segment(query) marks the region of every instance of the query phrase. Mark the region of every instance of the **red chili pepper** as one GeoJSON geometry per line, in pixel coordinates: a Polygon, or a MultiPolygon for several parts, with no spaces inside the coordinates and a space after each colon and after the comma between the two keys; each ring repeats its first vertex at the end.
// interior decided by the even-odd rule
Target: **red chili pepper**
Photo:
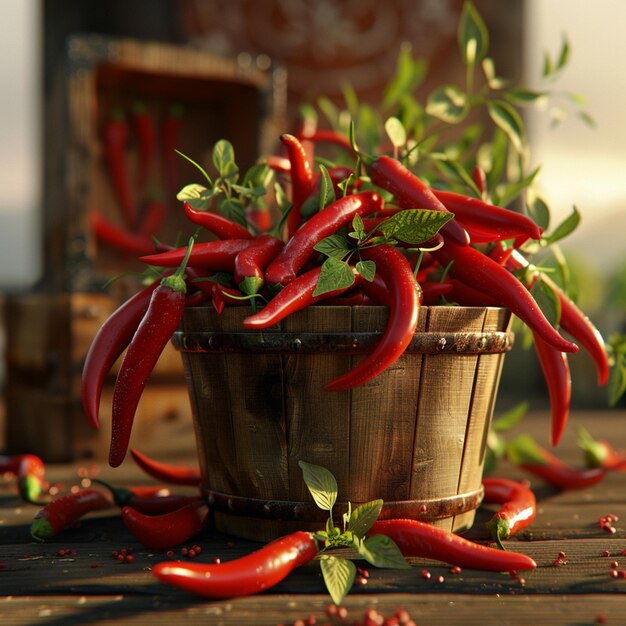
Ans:
{"type": "Polygon", "coordinates": [[[471,287],[458,280],[451,277],[447,276],[444,283],[450,285],[451,289],[446,298],[451,302],[454,302],[462,306],[500,306],[498,301],[489,295],[471,287]]]}
{"type": "Polygon", "coordinates": [[[438,304],[441,297],[449,294],[453,287],[449,283],[433,282],[425,281],[419,283],[422,289],[422,304],[426,306],[433,306],[438,304]]]}
{"type": "Polygon", "coordinates": [[[291,200],[292,206],[289,214],[287,218],[287,237],[289,238],[298,228],[302,221],[301,209],[305,201],[311,194],[313,190],[313,174],[306,151],[300,141],[293,135],[287,134],[283,134],[280,138],[286,148],[290,164],[291,190],[291,200]]]}
{"type": "Polygon", "coordinates": [[[219,239],[252,239],[253,235],[243,226],[233,221],[228,218],[211,211],[206,211],[195,209],[189,202],[184,202],[184,210],[185,214],[190,221],[195,224],[201,226],[209,231],[219,239]]]}
{"type": "Polygon", "coordinates": [[[496,299],[500,305],[507,308],[547,342],[563,352],[578,352],[578,346],[564,339],[549,322],[528,290],[520,281],[507,270],[484,254],[470,246],[459,246],[447,240],[445,246],[431,253],[444,268],[451,264],[451,274],[468,285],[496,299]]]}
{"type": "Polygon", "coordinates": [[[131,229],[135,227],[137,220],[137,210],[130,184],[126,163],[126,155],[129,130],[127,121],[123,114],[120,110],[115,110],[105,125],[104,134],[104,153],[111,182],[121,208],[127,226],[131,229]]]}
{"type": "Polygon", "coordinates": [[[140,235],[147,238],[150,238],[158,233],[161,229],[167,216],[167,206],[161,199],[153,199],[146,206],[143,214],[140,226],[140,235]]]}
{"type": "Polygon", "coordinates": [[[169,109],[162,126],[162,137],[161,154],[164,172],[164,177],[169,194],[173,196],[180,190],[177,149],[181,149],[180,138],[183,122],[183,110],[181,105],[173,105],[169,109]]]}
{"type": "MultiPolygon", "coordinates": [[[[368,171],[373,183],[393,194],[398,204],[406,209],[416,209],[420,208],[444,212],[449,212],[440,200],[436,197],[431,188],[399,161],[386,155],[381,155],[368,165],[368,171]]],[[[441,230],[443,235],[461,246],[469,245],[469,237],[461,225],[453,219],[446,223],[441,230]]]]}
{"type": "Polygon", "coordinates": [[[291,164],[289,158],[277,155],[269,155],[265,157],[265,163],[273,170],[280,173],[289,173],[291,170],[291,164]]]}
{"type": "Polygon", "coordinates": [[[291,237],[281,252],[267,268],[265,278],[268,285],[280,284],[284,286],[294,279],[297,273],[304,265],[314,251],[314,246],[326,237],[334,233],[343,225],[349,222],[357,215],[364,216],[381,209],[383,205],[383,199],[378,193],[369,191],[343,197],[337,200],[307,220],[291,237]]]}
{"type": "Polygon", "coordinates": [[[413,337],[417,325],[418,315],[422,295],[420,287],[416,281],[408,261],[400,251],[390,245],[381,245],[363,249],[360,254],[364,260],[372,260],[376,265],[376,273],[380,275],[389,290],[389,311],[387,324],[384,334],[375,347],[356,367],[325,385],[325,390],[342,391],[363,384],[378,375],[401,356],[413,337]]]}
{"type": "Polygon", "coordinates": [[[433,190],[434,195],[440,200],[449,211],[455,214],[455,219],[470,233],[470,238],[474,243],[489,242],[525,236],[536,240],[540,239],[543,231],[533,220],[523,214],[487,203],[479,199],[448,191],[433,190]],[[471,237],[474,232],[476,237],[471,237]]]}
{"type": "Polygon", "coordinates": [[[567,355],[546,342],[534,332],[533,340],[536,353],[548,388],[551,410],[551,443],[554,447],[559,443],[568,420],[571,398],[571,378],[567,355]]]}
{"type": "Polygon", "coordinates": [[[146,312],[135,332],[120,366],[114,388],[112,404],[112,428],[109,460],[110,466],[117,467],[123,460],[129,443],[135,412],[147,380],[164,348],[181,322],[185,304],[186,285],[183,275],[189,255],[193,247],[190,242],[187,253],[180,266],[173,275],[164,277],[153,292],[146,312]]]}
{"type": "Polygon", "coordinates": [[[137,186],[140,191],[144,189],[147,183],[152,165],[154,161],[156,145],[156,135],[154,121],[152,114],[143,102],[138,102],[133,106],[132,113],[132,117],[138,140],[138,149],[139,147],[137,174],[137,186]]]}
{"type": "Polygon", "coordinates": [[[155,244],[149,236],[142,234],[137,234],[121,228],[107,220],[98,210],[92,210],[89,215],[89,224],[91,231],[95,236],[98,241],[127,255],[134,256],[148,254],[155,249],[155,244]]]}
{"type": "MultiPolygon", "coordinates": [[[[233,271],[236,256],[252,243],[250,239],[225,239],[199,243],[195,244],[188,260],[189,266],[217,272],[222,271],[233,271]]],[[[145,264],[163,267],[178,267],[187,254],[187,247],[182,247],[155,254],[142,256],[138,259],[145,264]]]]}
{"type": "Polygon", "coordinates": [[[198,486],[201,481],[201,474],[199,469],[179,466],[167,464],[154,460],[135,449],[131,449],[131,455],[136,463],[146,474],[159,481],[171,484],[194,486],[198,486]]]}
{"type": "Polygon", "coordinates": [[[507,457],[511,462],[555,487],[564,490],[572,490],[588,488],[603,480],[607,472],[606,468],[577,469],[564,464],[560,459],[539,445],[527,436],[522,435],[508,444],[507,457]]]}
{"type": "Polygon", "coordinates": [[[195,536],[201,530],[208,518],[209,508],[203,500],[197,500],[173,511],[159,515],[147,515],[140,512],[131,506],[122,507],[121,514],[122,520],[127,528],[140,543],[146,547],[154,550],[165,549],[179,545],[195,536]]]}
{"type": "Polygon", "coordinates": [[[135,332],[147,310],[153,291],[159,286],[159,281],[155,281],[122,304],[103,324],[95,336],[88,350],[83,367],[81,382],[81,395],[83,407],[87,417],[94,428],[99,428],[99,406],[103,385],[109,372],[119,357],[128,346],[135,332]]]}
{"type": "Polygon", "coordinates": [[[218,564],[167,562],[158,563],[152,569],[153,574],[161,581],[197,595],[213,598],[225,598],[251,595],[270,589],[287,577],[294,569],[313,560],[317,554],[318,550],[316,541],[310,533],[298,531],[277,540],[250,554],[238,559],[218,564]]]}
{"type": "Polygon", "coordinates": [[[478,166],[474,166],[472,170],[472,179],[476,185],[480,193],[483,200],[487,200],[488,196],[487,181],[486,173],[482,168],[478,166]]]}
{"type": "Polygon", "coordinates": [[[483,478],[484,496],[483,503],[497,503],[502,505],[486,525],[492,537],[499,547],[503,549],[502,541],[508,539],[521,530],[529,526],[536,517],[536,496],[526,484],[503,478],[483,478]]]}
{"type": "Polygon", "coordinates": [[[350,155],[354,155],[354,150],[348,138],[335,130],[329,129],[312,129],[314,130],[311,132],[304,131],[298,135],[301,139],[305,139],[314,143],[329,143],[340,147],[347,151],[350,155]]]}
{"type": "Polygon", "coordinates": [[[71,525],[87,513],[112,507],[112,502],[100,491],[88,488],[64,495],[45,505],[35,516],[31,525],[31,535],[34,540],[42,542],[54,536],[71,525]]]}
{"type": "Polygon", "coordinates": [[[237,254],[234,261],[234,278],[241,291],[247,294],[254,294],[258,292],[264,284],[265,280],[264,276],[264,272],[267,267],[276,257],[284,247],[284,243],[280,239],[268,234],[257,236],[250,245],[237,254]]]}
{"type": "Polygon", "coordinates": [[[24,501],[31,503],[35,503],[43,491],[45,472],[45,465],[41,458],[32,454],[21,455],[17,472],[18,484],[18,488],[20,495],[24,501]]]}
{"type": "MultiPolygon", "coordinates": [[[[257,329],[264,329],[272,326],[293,313],[306,307],[341,294],[352,288],[354,284],[318,295],[313,296],[321,271],[321,267],[317,267],[298,276],[284,287],[263,309],[244,319],[243,324],[246,328],[257,329]]],[[[355,273],[355,282],[361,282],[361,277],[355,273]]]]}
{"type": "Polygon", "coordinates": [[[586,463],[588,467],[595,468],[601,467],[609,470],[622,471],[626,471],[626,451],[616,450],[609,441],[602,439],[595,439],[584,427],[578,427],[578,441],[579,445],[583,451],[586,463]]]}
{"type": "Polygon", "coordinates": [[[499,550],[475,543],[455,534],[414,519],[393,519],[375,522],[368,535],[382,534],[392,539],[405,557],[416,557],[432,559],[465,568],[493,571],[512,571],[534,569],[537,565],[531,557],[516,552],[499,550]]]}

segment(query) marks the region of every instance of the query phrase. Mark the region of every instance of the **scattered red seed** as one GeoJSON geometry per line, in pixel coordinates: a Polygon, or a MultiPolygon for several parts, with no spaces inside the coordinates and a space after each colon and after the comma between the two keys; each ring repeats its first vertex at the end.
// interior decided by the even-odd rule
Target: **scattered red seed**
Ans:
{"type": "Polygon", "coordinates": [[[611,568],[616,569],[617,569],[619,565],[617,561],[613,561],[610,566],[611,568]]]}
{"type": "Polygon", "coordinates": [[[345,621],[347,618],[348,612],[347,608],[343,606],[339,606],[337,609],[337,616],[340,620],[345,621]]]}
{"type": "Polygon", "coordinates": [[[202,547],[196,544],[192,547],[192,548],[197,555],[201,553],[202,551],[202,547]]]}
{"type": "Polygon", "coordinates": [[[453,574],[460,574],[462,571],[461,567],[457,566],[455,566],[450,569],[450,573],[453,574]]]}
{"type": "Polygon", "coordinates": [[[185,556],[187,556],[189,551],[188,552],[188,548],[184,547],[181,550],[181,554],[185,556]]]}
{"type": "Polygon", "coordinates": [[[618,570],[618,577],[621,578],[626,578],[626,570],[618,570]]]}
{"type": "Polygon", "coordinates": [[[174,554],[173,550],[169,550],[166,552],[166,556],[169,558],[171,558],[175,555],[174,554]]]}
{"type": "Polygon", "coordinates": [[[94,569],[100,567],[100,564],[96,562],[92,563],[91,563],[90,567],[94,569]]]}
{"type": "Polygon", "coordinates": [[[607,616],[604,614],[598,614],[595,619],[595,623],[598,624],[606,624],[608,623],[607,616]]]}
{"type": "Polygon", "coordinates": [[[619,575],[617,571],[617,570],[612,569],[609,574],[611,578],[617,578],[619,575]]]}
{"type": "Polygon", "coordinates": [[[444,582],[444,577],[443,575],[439,575],[437,578],[437,582],[442,583],[444,582]]]}
{"type": "Polygon", "coordinates": [[[219,564],[221,563],[221,559],[218,557],[213,557],[211,561],[214,564],[219,564]]]}
{"type": "Polygon", "coordinates": [[[334,604],[328,604],[325,609],[325,612],[328,617],[332,617],[336,615],[337,615],[337,606],[334,604]]]}
{"type": "Polygon", "coordinates": [[[418,509],[418,511],[420,514],[424,514],[426,513],[428,509],[426,504],[421,504],[418,509]]]}
{"type": "Polygon", "coordinates": [[[127,554],[125,557],[125,562],[129,563],[133,563],[135,559],[134,555],[132,554],[127,554]]]}
{"type": "Polygon", "coordinates": [[[432,578],[431,577],[431,574],[428,570],[424,569],[423,568],[422,573],[423,578],[428,579],[432,578]]]}
{"type": "Polygon", "coordinates": [[[519,576],[518,581],[521,586],[525,586],[526,580],[525,582],[525,578],[519,576]]]}
{"type": "Polygon", "coordinates": [[[601,554],[602,557],[609,557],[611,553],[610,552],[609,550],[604,550],[601,554]]]}

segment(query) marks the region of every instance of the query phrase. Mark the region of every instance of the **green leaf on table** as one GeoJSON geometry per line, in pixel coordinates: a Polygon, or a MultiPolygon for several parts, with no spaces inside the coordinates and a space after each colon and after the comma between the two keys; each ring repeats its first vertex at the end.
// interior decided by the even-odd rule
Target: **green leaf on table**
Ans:
{"type": "Polygon", "coordinates": [[[411,567],[401,553],[398,547],[393,540],[384,535],[373,535],[358,543],[358,551],[360,556],[368,562],[376,567],[398,569],[410,569],[411,567]]]}
{"type": "Polygon", "coordinates": [[[369,282],[373,282],[376,272],[376,262],[369,260],[364,261],[358,261],[355,266],[356,271],[366,280],[369,282]]]}
{"type": "Polygon", "coordinates": [[[325,554],[320,557],[320,565],[324,581],[328,591],[333,601],[336,605],[340,605],[350,590],[355,580],[357,570],[355,565],[351,560],[336,557],[325,554]]]}
{"type": "Polygon", "coordinates": [[[340,259],[344,259],[352,250],[349,243],[345,237],[338,233],[334,233],[318,242],[314,247],[315,250],[328,257],[340,259]]]}
{"type": "Polygon", "coordinates": [[[463,120],[469,112],[469,105],[467,95],[457,87],[453,85],[444,85],[431,92],[428,97],[426,107],[426,113],[449,124],[456,124],[463,120]]]}
{"type": "Polygon", "coordinates": [[[517,437],[508,443],[506,454],[507,458],[512,464],[517,465],[531,464],[536,465],[544,465],[548,464],[540,448],[533,438],[527,434],[522,434],[517,437]]]}
{"type": "Polygon", "coordinates": [[[520,153],[524,150],[525,144],[525,132],[523,120],[517,110],[510,104],[503,100],[493,100],[487,102],[487,111],[493,122],[504,131],[516,151],[520,153]]]}
{"type": "Polygon", "coordinates": [[[460,19],[457,36],[461,54],[465,65],[470,67],[481,61],[485,56],[488,50],[489,44],[489,35],[488,30],[482,18],[476,9],[472,2],[466,1],[463,7],[460,19]]]}
{"type": "Polygon", "coordinates": [[[330,511],[336,502],[338,489],[336,480],[331,472],[323,467],[300,460],[298,464],[303,473],[303,479],[313,498],[318,507],[324,510],[330,511]]]}
{"type": "Polygon", "coordinates": [[[383,506],[383,499],[376,500],[364,503],[358,506],[351,512],[347,526],[347,530],[351,532],[359,538],[364,538],[378,518],[383,506]]]}
{"type": "Polygon", "coordinates": [[[327,168],[321,163],[319,167],[321,175],[320,184],[319,207],[320,211],[336,200],[336,197],[333,183],[327,168]]]}
{"type": "Polygon", "coordinates": [[[409,209],[398,212],[379,226],[380,230],[387,239],[395,239],[413,245],[417,245],[433,238],[437,233],[448,221],[454,217],[453,213],[423,209],[409,209]]]}
{"type": "Polygon", "coordinates": [[[346,289],[355,283],[355,277],[353,271],[348,263],[340,259],[333,257],[329,257],[322,265],[316,286],[312,294],[313,297],[321,295],[341,289],[346,289]]]}
{"type": "Polygon", "coordinates": [[[563,239],[571,234],[579,225],[581,217],[579,212],[576,206],[574,206],[571,214],[561,222],[550,235],[544,238],[546,244],[549,245],[556,243],[558,241],[563,239]]]}

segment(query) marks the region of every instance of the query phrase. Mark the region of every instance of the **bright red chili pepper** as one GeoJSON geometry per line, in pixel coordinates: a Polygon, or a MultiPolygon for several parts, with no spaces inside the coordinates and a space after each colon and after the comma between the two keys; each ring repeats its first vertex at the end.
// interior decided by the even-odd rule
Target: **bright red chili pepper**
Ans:
{"type": "Polygon", "coordinates": [[[439,303],[440,298],[449,294],[453,287],[449,283],[433,282],[426,281],[419,283],[422,289],[422,304],[426,306],[433,306],[439,303]]]}
{"type": "Polygon", "coordinates": [[[536,517],[536,496],[526,484],[503,478],[483,478],[484,496],[483,503],[497,503],[502,505],[486,525],[494,541],[503,550],[502,541],[508,539],[521,530],[529,526],[536,517]]]}
{"type": "Polygon", "coordinates": [[[551,410],[551,443],[554,447],[559,443],[568,420],[571,400],[571,381],[570,370],[567,355],[546,342],[534,332],[533,341],[536,353],[548,388],[551,410]]]}
{"type": "Polygon", "coordinates": [[[610,442],[604,439],[595,439],[584,427],[578,427],[578,442],[584,454],[585,460],[588,467],[595,468],[601,467],[609,470],[622,471],[626,471],[626,451],[618,450],[613,447],[610,442]]]}
{"type": "Polygon", "coordinates": [[[150,238],[158,233],[161,229],[167,216],[167,205],[160,199],[154,198],[146,206],[143,213],[140,226],[140,235],[147,238],[150,238]]]}
{"type": "Polygon", "coordinates": [[[491,548],[468,540],[458,535],[414,519],[393,519],[375,522],[368,535],[382,534],[392,539],[405,557],[418,557],[432,559],[465,568],[493,571],[506,571],[534,569],[537,565],[532,558],[524,554],[491,548]]]}
{"type": "Polygon", "coordinates": [[[354,150],[348,138],[340,133],[332,129],[316,129],[316,128],[309,131],[305,128],[299,135],[300,139],[305,139],[314,143],[326,143],[333,144],[342,148],[347,151],[350,155],[354,155],[354,150]]]}
{"type": "Polygon", "coordinates": [[[131,455],[136,463],[146,474],[159,481],[171,484],[194,486],[198,486],[201,481],[200,469],[167,464],[154,460],[135,449],[131,449],[131,455]]]}
{"type": "Polygon", "coordinates": [[[280,239],[268,234],[264,234],[256,237],[250,245],[237,254],[234,261],[234,278],[241,291],[247,294],[253,294],[258,292],[263,286],[265,281],[264,272],[267,267],[276,257],[284,247],[284,243],[280,239]]]}
{"type": "Polygon", "coordinates": [[[178,155],[176,151],[181,149],[180,141],[183,124],[183,109],[181,105],[175,104],[170,107],[162,125],[162,131],[161,136],[162,140],[161,149],[161,153],[165,183],[168,190],[169,195],[174,196],[180,189],[178,166],[178,155]]]}
{"type": "MultiPolygon", "coordinates": [[[[215,272],[222,271],[232,272],[234,269],[235,257],[243,250],[251,244],[251,239],[225,239],[199,243],[195,244],[188,260],[189,266],[215,272]]],[[[155,254],[142,256],[138,259],[145,264],[163,267],[178,267],[187,254],[187,247],[181,247],[155,254]]]]}
{"type": "MultiPolygon", "coordinates": [[[[243,324],[246,328],[257,329],[263,329],[273,326],[286,317],[297,311],[321,301],[335,297],[352,288],[354,284],[318,295],[313,296],[321,271],[321,267],[317,267],[300,275],[290,282],[275,296],[269,302],[263,309],[244,319],[243,324]]],[[[355,272],[355,282],[359,282],[363,279],[355,272]]]]}
{"type": "MultiPolygon", "coordinates": [[[[444,212],[449,212],[440,200],[436,197],[431,188],[399,161],[386,155],[381,155],[368,164],[368,171],[373,183],[393,194],[398,204],[406,209],[426,209],[444,212]]],[[[446,223],[441,230],[442,234],[449,239],[462,246],[469,244],[469,237],[461,225],[453,219],[446,223]]]]}
{"type": "Polygon", "coordinates": [[[157,550],[170,548],[180,544],[192,538],[202,529],[208,518],[209,510],[208,506],[203,500],[198,500],[172,511],[158,515],[147,515],[140,512],[131,506],[124,506],[121,511],[121,517],[126,527],[141,544],[148,548],[157,550]]]}
{"type": "Polygon", "coordinates": [[[507,308],[547,342],[563,352],[578,352],[578,346],[564,339],[549,322],[528,290],[514,275],[484,254],[470,246],[459,246],[447,240],[445,246],[431,253],[444,268],[451,264],[451,274],[468,285],[496,299],[500,305],[507,308]]]}
{"type": "Polygon", "coordinates": [[[313,173],[309,162],[307,153],[302,144],[294,135],[284,134],[280,138],[285,146],[290,163],[291,193],[291,202],[292,206],[289,214],[287,218],[287,237],[289,238],[298,228],[302,221],[301,209],[305,201],[311,194],[313,190],[313,173]]]}
{"type": "Polygon", "coordinates": [[[148,254],[155,250],[155,245],[150,237],[141,233],[134,233],[120,227],[110,222],[98,210],[92,210],[89,215],[89,223],[90,229],[98,241],[127,255],[134,256],[148,254]]]}
{"type": "Polygon", "coordinates": [[[385,244],[361,250],[361,259],[373,261],[376,265],[376,273],[380,275],[387,286],[389,293],[389,311],[387,323],[384,333],[373,350],[351,370],[325,385],[325,390],[342,391],[367,382],[379,374],[393,363],[401,356],[413,337],[417,324],[418,314],[422,296],[421,288],[416,281],[411,268],[405,256],[394,247],[385,244]]]}
{"type": "Polygon", "coordinates": [[[186,273],[190,285],[199,290],[206,296],[210,298],[214,307],[218,314],[222,313],[226,303],[233,306],[248,306],[249,302],[241,297],[241,293],[239,290],[223,285],[201,271],[198,268],[188,267],[186,273]]]}
{"type": "Polygon", "coordinates": [[[472,179],[476,185],[481,195],[482,199],[486,201],[488,197],[487,180],[485,170],[478,166],[474,166],[472,169],[472,179]]]}
{"type": "Polygon", "coordinates": [[[132,118],[138,141],[137,187],[140,191],[144,189],[147,183],[155,155],[156,145],[156,134],[153,116],[147,106],[142,102],[136,102],[132,109],[132,118]]]}
{"type": "Polygon", "coordinates": [[[127,226],[131,229],[135,227],[137,220],[137,208],[132,192],[127,170],[126,157],[127,145],[129,132],[128,123],[123,113],[119,110],[114,110],[105,125],[104,134],[104,153],[109,175],[127,226]]]}
{"type": "Polygon", "coordinates": [[[203,227],[213,234],[219,239],[252,239],[253,235],[243,226],[226,217],[211,211],[207,211],[195,209],[190,203],[184,201],[184,210],[185,214],[190,221],[195,224],[203,227]]]}
{"type": "Polygon", "coordinates": [[[35,516],[31,525],[31,535],[34,540],[42,542],[54,536],[64,529],[70,526],[84,515],[90,512],[112,508],[112,502],[101,492],[95,489],[87,488],[61,496],[44,506],[35,516]]]}
{"type": "Polygon", "coordinates": [[[100,328],[92,341],[84,361],[81,383],[81,395],[83,407],[87,418],[94,428],[99,428],[99,406],[103,386],[107,376],[114,364],[129,344],[135,332],[147,310],[153,292],[160,283],[156,281],[127,300],[110,315],[100,328]]]}
{"type": "Polygon", "coordinates": [[[357,215],[364,216],[381,209],[383,205],[383,199],[378,193],[369,191],[343,197],[329,205],[306,221],[293,235],[280,253],[266,269],[265,278],[268,285],[285,285],[292,280],[314,252],[314,246],[326,237],[334,233],[343,225],[349,222],[357,215]]]}
{"type": "Polygon", "coordinates": [[[447,300],[458,304],[462,306],[500,306],[496,299],[487,294],[477,290],[454,278],[447,276],[444,283],[450,285],[451,289],[447,295],[447,300]]]}
{"type": "Polygon", "coordinates": [[[136,409],[148,378],[161,354],[181,321],[185,305],[186,284],[184,278],[184,270],[193,246],[191,240],[187,254],[174,274],[163,278],[153,292],[146,312],[138,326],[121,363],[115,383],[112,404],[112,426],[109,462],[111,466],[116,467],[123,461],[127,450],[136,409]]]}
{"type": "Polygon", "coordinates": [[[279,539],[244,557],[218,564],[167,562],[158,563],[152,569],[152,573],[161,581],[197,595],[214,598],[225,598],[251,595],[270,589],[284,579],[296,568],[313,560],[318,552],[316,540],[310,533],[299,531],[279,539]]]}

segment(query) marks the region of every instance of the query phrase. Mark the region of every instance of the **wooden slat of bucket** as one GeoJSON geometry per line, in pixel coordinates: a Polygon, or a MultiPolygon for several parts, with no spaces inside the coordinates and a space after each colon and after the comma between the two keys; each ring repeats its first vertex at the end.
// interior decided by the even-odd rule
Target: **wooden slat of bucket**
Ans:
{"type": "MultiPolygon", "coordinates": [[[[479,355],[477,364],[474,391],[466,431],[465,444],[458,488],[458,493],[465,493],[480,488],[486,448],[486,441],[497,393],[498,385],[504,357],[504,353],[479,355]]],[[[511,316],[509,310],[489,308],[486,312],[483,332],[503,331],[508,329],[511,316]]],[[[458,531],[470,527],[474,519],[474,511],[455,516],[452,527],[453,531],[458,531]]]]}
{"type": "MultiPolygon", "coordinates": [[[[423,356],[415,439],[414,462],[410,498],[415,499],[439,498],[457,493],[459,474],[462,463],[465,429],[474,382],[475,365],[478,357],[474,355],[437,354],[423,356]]],[[[430,307],[425,330],[446,332],[469,331],[482,331],[485,312],[484,308],[463,308],[461,313],[451,307],[430,307]]],[[[453,517],[434,521],[436,525],[451,530],[453,517]]]]}
{"type": "MultiPolygon", "coordinates": [[[[349,494],[339,496],[354,502],[362,502],[380,498],[386,501],[403,501],[409,499],[410,487],[410,469],[413,458],[413,446],[422,356],[417,354],[403,356],[392,366],[371,381],[352,390],[352,407],[350,437],[350,459],[351,480],[349,494]]],[[[353,315],[353,330],[358,331],[379,331],[385,327],[387,318],[387,307],[355,307],[353,315]]],[[[418,322],[418,331],[424,331],[426,315],[423,310],[418,322]]],[[[359,357],[353,357],[352,367],[358,362],[359,357]]]]}
{"type": "MultiPolygon", "coordinates": [[[[350,357],[331,353],[287,355],[283,357],[285,377],[285,396],[286,414],[290,417],[287,427],[289,458],[289,488],[292,500],[311,502],[311,497],[303,481],[298,461],[302,460],[323,466],[334,474],[339,486],[339,498],[342,499],[341,492],[349,482],[350,474],[349,454],[350,392],[326,392],[323,387],[327,382],[346,371],[350,364],[350,357]]],[[[314,331],[333,329],[337,331],[351,331],[351,307],[311,307],[302,311],[296,316],[285,318],[282,328],[287,332],[314,331]]]]}

